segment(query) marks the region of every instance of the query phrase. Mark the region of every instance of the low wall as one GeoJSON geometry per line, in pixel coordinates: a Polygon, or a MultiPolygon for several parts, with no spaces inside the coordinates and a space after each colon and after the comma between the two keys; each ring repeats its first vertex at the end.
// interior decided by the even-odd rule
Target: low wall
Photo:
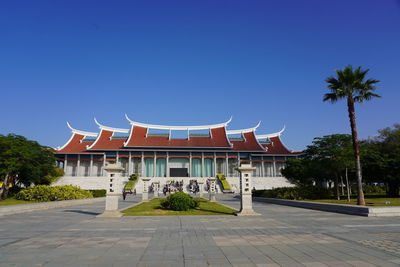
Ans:
{"type": "MultiPolygon", "coordinates": [[[[79,176],[64,176],[51,185],[76,185],[86,190],[93,189],[108,189],[108,184],[109,178],[101,176],[102,177],[95,177],[87,176],[89,177],[79,176]]],[[[252,180],[253,185],[257,190],[277,188],[280,187],[290,187],[294,185],[288,181],[285,177],[253,177],[252,180]]],[[[150,184],[153,182],[159,182],[161,187],[168,181],[174,180],[179,181],[183,180],[185,184],[185,191],[186,189],[186,185],[188,185],[190,180],[195,180],[204,182],[209,178],[205,177],[185,177],[181,178],[169,177],[170,178],[162,177],[152,177],[149,183],[150,184]]],[[[233,193],[239,193],[240,188],[239,181],[239,177],[227,177],[226,179],[231,186],[233,193]]],[[[136,189],[137,193],[142,193],[143,186],[140,178],[136,185],[136,189]]],[[[120,181],[121,183],[125,183],[128,181],[128,177],[122,177],[120,181]]],[[[221,193],[222,192],[219,187],[217,181],[218,192],[221,193]]]]}
{"type": "Polygon", "coordinates": [[[291,200],[279,199],[256,197],[252,198],[255,201],[268,203],[282,205],[290,206],[309,209],[340,213],[354,215],[374,217],[396,216],[400,216],[400,207],[370,207],[350,205],[334,204],[328,203],[314,202],[291,200]]]}
{"type": "Polygon", "coordinates": [[[0,206],[0,216],[30,212],[44,210],[56,208],[60,208],[78,205],[81,205],[95,203],[105,201],[105,196],[100,198],[81,199],[75,200],[70,200],[56,201],[40,203],[25,204],[17,205],[0,206]]]}

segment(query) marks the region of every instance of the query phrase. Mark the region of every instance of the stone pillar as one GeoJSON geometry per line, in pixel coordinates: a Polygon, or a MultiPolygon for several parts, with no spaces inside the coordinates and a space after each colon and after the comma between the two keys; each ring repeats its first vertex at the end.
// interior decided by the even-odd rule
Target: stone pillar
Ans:
{"type": "Polygon", "coordinates": [[[121,174],[124,169],[119,165],[115,164],[111,164],[104,167],[104,171],[106,172],[106,176],[108,180],[108,187],[106,195],[106,200],[105,211],[98,217],[122,217],[122,215],[118,209],[118,202],[122,192],[122,179],[121,174]]]}
{"type": "Polygon", "coordinates": [[[253,210],[252,205],[252,174],[255,169],[254,167],[253,167],[249,164],[241,164],[241,166],[237,169],[240,173],[240,185],[241,207],[240,211],[235,215],[240,216],[251,216],[260,215],[253,210]]]}
{"type": "Polygon", "coordinates": [[[148,195],[148,186],[149,188],[148,182],[152,179],[147,177],[143,177],[141,178],[143,183],[142,200],[143,202],[147,202],[149,200],[148,195]]]}
{"type": "Polygon", "coordinates": [[[157,180],[157,182],[153,182],[154,198],[158,198],[159,196],[159,192],[160,184],[157,180]]]}
{"type": "Polygon", "coordinates": [[[199,181],[198,183],[199,189],[199,197],[203,197],[204,183],[203,181],[199,181]]]}
{"type": "Polygon", "coordinates": [[[210,202],[216,202],[215,194],[216,190],[215,191],[216,183],[216,178],[212,177],[208,178],[209,182],[210,180],[209,194],[209,198],[210,202]]]}

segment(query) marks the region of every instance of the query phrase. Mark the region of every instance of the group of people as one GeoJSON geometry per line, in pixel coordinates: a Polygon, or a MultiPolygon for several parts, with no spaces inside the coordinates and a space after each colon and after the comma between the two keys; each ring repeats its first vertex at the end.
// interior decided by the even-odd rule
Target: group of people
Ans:
{"type": "Polygon", "coordinates": [[[190,180],[189,183],[188,187],[188,191],[195,194],[199,192],[200,190],[199,184],[198,184],[197,180],[190,180]]]}
{"type": "Polygon", "coordinates": [[[164,196],[168,193],[178,192],[182,192],[183,190],[183,180],[179,181],[175,181],[173,180],[166,183],[163,188],[163,192],[164,196]]]}

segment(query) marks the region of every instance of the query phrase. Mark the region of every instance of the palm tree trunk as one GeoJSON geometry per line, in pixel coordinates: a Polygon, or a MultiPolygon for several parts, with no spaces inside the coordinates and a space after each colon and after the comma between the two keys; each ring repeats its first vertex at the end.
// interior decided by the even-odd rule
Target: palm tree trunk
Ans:
{"type": "Polygon", "coordinates": [[[361,171],[360,154],[359,145],[357,136],[357,132],[355,114],[354,101],[351,95],[347,99],[348,110],[350,123],[351,126],[352,138],[354,155],[355,159],[356,175],[357,179],[358,191],[357,205],[365,206],[365,202],[364,195],[362,187],[362,175],[361,171]]]}

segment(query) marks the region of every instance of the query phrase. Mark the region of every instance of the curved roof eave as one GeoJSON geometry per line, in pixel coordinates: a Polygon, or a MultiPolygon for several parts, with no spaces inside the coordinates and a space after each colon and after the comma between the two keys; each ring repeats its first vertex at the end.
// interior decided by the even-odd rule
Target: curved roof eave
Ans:
{"type": "Polygon", "coordinates": [[[283,128],[279,131],[275,133],[260,135],[256,135],[256,138],[259,139],[264,139],[280,136],[284,131],[285,130],[285,126],[283,126],[283,128]]]}
{"type": "Polygon", "coordinates": [[[129,121],[131,125],[146,128],[164,130],[204,130],[218,128],[225,127],[231,122],[232,118],[232,117],[226,122],[222,123],[209,125],[195,126],[174,126],[162,125],[148,124],[137,122],[132,120],[125,114],[126,119],[129,121]]]}
{"type": "Polygon", "coordinates": [[[102,129],[114,132],[123,133],[129,133],[129,129],[120,128],[116,128],[107,126],[105,126],[99,123],[96,119],[95,117],[94,119],[95,123],[99,126],[100,129],[102,129]]]}
{"type": "Polygon", "coordinates": [[[235,130],[227,130],[227,135],[240,134],[256,131],[256,129],[260,126],[261,122],[260,120],[259,123],[255,126],[251,128],[235,130]]]}
{"type": "Polygon", "coordinates": [[[69,128],[72,132],[73,133],[74,133],[85,136],[96,137],[98,136],[98,133],[83,131],[75,129],[68,123],[70,122],[67,122],[68,129],[69,128]]]}

